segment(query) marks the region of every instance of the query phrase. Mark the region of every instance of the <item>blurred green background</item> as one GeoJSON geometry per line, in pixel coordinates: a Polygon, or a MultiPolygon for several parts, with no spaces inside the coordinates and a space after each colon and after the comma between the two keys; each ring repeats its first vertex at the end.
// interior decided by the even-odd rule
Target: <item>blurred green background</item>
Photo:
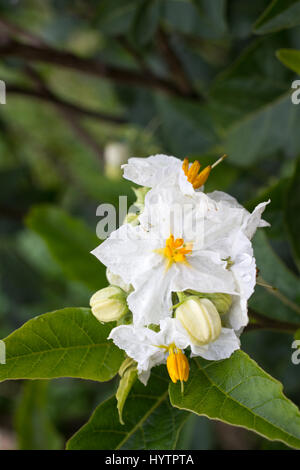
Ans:
{"type": "MultiPolygon", "coordinates": [[[[6,104],[0,104],[0,336],[4,337],[35,315],[67,306],[87,306],[92,292],[106,285],[105,270],[88,252],[99,243],[95,233],[99,217],[95,214],[99,203],[110,202],[117,206],[120,193],[134,200],[131,183],[111,175],[110,149],[115,146],[114,159],[118,162],[118,151],[125,155],[143,157],[159,152],[211,164],[225,151],[230,157],[212,173],[206,186],[206,191],[223,190],[234,196],[251,211],[258,202],[272,198],[264,216],[273,226],[257,234],[254,243],[260,276],[279,291],[258,287],[249,304],[257,325],[248,329],[242,337],[243,348],[269,373],[283,382],[286,395],[300,406],[300,367],[291,363],[293,332],[300,327],[299,239],[300,219],[300,165],[296,163],[300,152],[300,106],[293,105],[290,98],[292,80],[297,78],[298,65],[280,62],[280,49],[300,49],[300,1],[285,1],[249,0],[0,0],[0,79],[6,82],[6,104]]],[[[116,390],[116,382],[101,384],[70,379],[51,381],[9,382],[0,384],[0,449],[58,449],[86,421],[97,404],[116,390]]],[[[177,449],[251,449],[284,448],[249,432],[193,415],[184,426],[177,449]]]]}

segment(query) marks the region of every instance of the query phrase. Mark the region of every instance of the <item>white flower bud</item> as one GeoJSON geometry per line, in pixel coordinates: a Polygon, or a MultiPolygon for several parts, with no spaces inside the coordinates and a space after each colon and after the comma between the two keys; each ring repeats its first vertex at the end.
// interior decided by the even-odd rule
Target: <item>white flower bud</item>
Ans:
{"type": "Polygon", "coordinates": [[[99,321],[104,322],[116,321],[126,314],[128,310],[125,292],[117,286],[110,286],[96,292],[90,299],[90,304],[92,312],[99,321]]]}
{"type": "Polygon", "coordinates": [[[130,285],[125,283],[121,277],[121,276],[118,275],[113,273],[110,269],[107,268],[106,272],[106,276],[109,283],[110,284],[114,286],[120,287],[121,289],[127,293],[131,290],[131,286],[130,285]]]}
{"type": "Polygon", "coordinates": [[[176,310],[176,317],[181,323],[187,332],[191,339],[193,344],[198,345],[204,345],[214,341],[217,339],[221,332],[221,323],[220,316],[213,303],[207,299],[202,299],[192,296],[183,302],[176,310]]]}
{"type": "Polygon", "coordinates": [[[113,142],[106,145],[104,152],[105,166],[105,172],[106,176],[112,179],[120,179],[122,175],[121,165],[127,162],[129,155],[129,146],[125,143],[117,142],[113,142]]]}

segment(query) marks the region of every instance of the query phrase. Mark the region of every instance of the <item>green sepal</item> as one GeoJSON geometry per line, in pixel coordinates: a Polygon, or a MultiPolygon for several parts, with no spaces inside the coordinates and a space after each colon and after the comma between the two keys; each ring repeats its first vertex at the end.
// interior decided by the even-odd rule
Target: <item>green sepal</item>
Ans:
{"type": "Polygon", "coordinates": [[[203,293],[192,290],[190,290],[186,292],[188,292],[199,298],[206,298],[212,302],[215,306],[219,314],[222,315],[226,314],[229,310],[232,304],[232,299],[230,295],[229,294],[221,293],[203,293]]]}
{"type": "Polygon", "coordinates": [[[135,361],[131,358],[127,357],[121,366],[119,370],[119,374],[121,378],[119,384],[118,389],[116,393],[117,405],[120,423],[124,424],[123,417],[122,419],[123,410],[125,403],[129,393],[137,378],[137,365],[135,361]]]}

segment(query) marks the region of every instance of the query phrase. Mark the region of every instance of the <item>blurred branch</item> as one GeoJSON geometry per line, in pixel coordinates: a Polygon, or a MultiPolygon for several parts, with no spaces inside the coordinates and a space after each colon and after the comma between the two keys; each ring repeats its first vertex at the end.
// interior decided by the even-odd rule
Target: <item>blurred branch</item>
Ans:
{"type": "Polygon", "coordinates": [[[197,96],[189,79],[185,72],[183,65],[172,47],[169,40],[168,34],[160,27],[157,34],[157,43],[162,55],[166,62],[174,80],[183,95],[192,96],[197,96]]]}
{"type": "Polygon", "coordinates": [[[257,330],[268,330],[279,331],[288,333],[292,334],[296,332],[300,328],[300,324],[296,324],[274,320],[263,316],[259,314],[251,309],[249,309],[249,314],[250,318],[254,319],[256,323],[249,323],[244,330],[245,332],[257,330]]]}
{"type": "Polygon", "coordinates": [[[158,77],[151,72],[140,72],[128,69],[115,67],[95,59],[79,57],[72,53],[58,50],[48,46],[45,46],[21,43],[2,34],[0,40],[0,56],[5,57],[13,57],[25,60],[31,62],[42,62],[60,66],[78,71],[102,78],[106,78],[119,83],[131,85],[137,85],[148,88],[155,89],[176,95],[182,96],[182,92],[178,87],[168,80],[158,77]]]}
{"type": "Polygon", "coordinates": [[[37,45],[45,45],[45,42],[40,38],[32,33],[25,30],[18,25],[13,24],[9,21],[7,19],[1,18],[0,19],[0,26],[2,33],[5,32],[11,35],[26,39],[28,41],[32,44],[37,45]]]}
{"type": "Polygon", "coordinates": [[[2,204],[0,204],[0,216],[6,218],[18,220],[22,220],[26,213],[26,211],[21,209],[12,207],[10,206],[6,206],[2,204]]]}
{"type": "Polygon", "coordinates": [[[300,315],[300,309],[299,305],[298,305],[292,301],[287,297],[277,288],[268,285],[264,279],[260,276],[259,275],[258,280],[259,282],[260,280],[262,286],[272,295],[276,297],[282,302],[298,314],[300,315]]]}
{"type": "Polygon", "coordinates": [[[12,93],[35,98],[41,100],[49,102],[66,110],[83,116],[98,119],[100,120],[117,124],[123,124],[127,122],[125,118],[104,113],[97,111],[91,110],[64,100],[58,97],[49,90],[46,94],[45,91],[31,88],[24,87],[17,84],[9,84],[9,82],[6,86],[7,94],[12,93]]]}
{"type": "Polygon", "coordinates": [[[136,63],[140,68],[143,72],[150,73],[152,73],[151,72],[148,66],[143,57],[139,52],[139,51],[135,49],[131,43],[130,43],[125,35],[121,35],[116,38],[121,46],[122,47],[132,56],[136,63]]]}
{"type": "MultiPolygon", "coordinates": [[[[102,164],[104,156],[102,148],[89,132],[82,125],[78,117],[78,112],[76,115],[73,113],[74,109],[61,104],[56,101],[54,104],[62,116],[64,118],[75,133],[96,155],[100,160],[102,164]]],[[[24,66],[24,70],[27,75],[36,85],[41,93],[52,98],[53,94],[49,89],[44,79],[35,69],[28,65],[24,66]]]]}
{"type": "Polygon", "coordinates": [[[61,115],[63,116],[75,133],[96,155],[99,159],[103,166],[104,154],[103,149],[100,145],[78,120],[77,116],[74,116],[69,110],[61,108],[60,111],[61,115]]]}

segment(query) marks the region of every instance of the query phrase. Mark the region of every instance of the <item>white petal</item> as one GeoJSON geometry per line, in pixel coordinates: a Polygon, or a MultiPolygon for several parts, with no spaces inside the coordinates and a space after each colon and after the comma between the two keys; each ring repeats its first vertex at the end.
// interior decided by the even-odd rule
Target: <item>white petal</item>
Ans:
{"type": "Polygon", "coordinates": [[[167,318],[160,321],[160,333],[162,336],[162,340],[164,344],[169,345],[173,343],[175,344],[177,348],[182,349],[182,350],[188,347],[190,343],[190,339],[186,331],[181,324],[176,318],[167,318]]]}
{"type": "Polygon", "coordinates": [[[246,326],[249,320],[248,317],[247,300],[241,296],[235,295],[237,296],[232,296],[232,304],[229,311],[226,315],[221,318],[224,323],[224,325],[234,329],[236,333],[246,326]]]}
{"type": "Polygon", "coordinates": [[[200,356],[208,360],[220,360],[225,359],[230,357],[234,351],[240,348],[240,342],[234,331],[231,329],[226,328],[222,328],[221,333],[217,340],[213,342],[203,346],[199,346],[191,345],[192,352],[191,356],[200,356]]]}
{"type": "Polygon", "coordinates": [[[187,177],[181,167],[178,176],[178,182],[181,193],[185,195],[192,195],[196,192],[195,191],[192,184],[188,181],[187,177]]]}
{"type": "Polygon", "coordinates": [[[119,287],[126,292],[128,292],[131,290],[131,286],[130,285],[125,283],[121,276],[117,275],[107,268],[106,272],[106,276],[108,281],[111,285],[114,285],[119,287]]]}
{"type": "Polygon", "coordinates": [[[261,220],[261,216],[263,212],[265,209],[266,205],[270,203],[270,200],[267,201],[259,204],[258,205],[247,219],[245,222],[245,229],[244,227],[245,232],[249,239],[251,239],[255,233],[257,228],[260,227],[265,227],[270,225],[269,223],[263,220],[261,220]]]}
{"type": "Polygon", "coordinates": [[[232,196],[224,192],[220,191],[214,191],[210,193],[207,193],[207,196],[217,202],[223,202],[230,207],[235,208],[240,208],[244,209],[242,205],[240,205],[236,199],[232,196]]]}
{"type": "Polygon", "coordinates": [[[139,328],[132,325],[122,325],[113,329],[110,334],[109,337],[119,348],[125,350],[126,354],[138,363],[138,371],[141,372],[150,370],[153,365],[161,363],[165,357],[165,353],[163,349],[156,346],[154,346],[159,344],[159,334],[148,328],[139,328]]]}
{"type": "Polygon", "coordinates": [[[132,181],[143,186],[153,187],[170,178],[171,174],[177,174],[182,164],[181,160],[174,157],[161,154],[156,155],[145,158],[130,158],[127,164],[123,165],[124,173],[124,178],[132,181]]]}
{"type": "Polygon", "coordinates": [[[153,251],[157,246],[157,240],[153,240],[140,226],[134,227],[128,224],[124,224],[117,230],[112,233],[108,239],[91,252],[94,255],[115,274],[120,275],[126,284],[134,284],[135,278],[140,276],[140,273],[148,270],[152,268],[154,262],[159,262],[153,251]]]}
{"type": "Polygon", "coordinates": [[[164,259],[161,255],[156,255],[162,259],[159,265],[140,275],[134,284],[135,290],[128,296],[127,300],[129,307],[133,314],[133,318],[134,322],[137,326],[141,326],[151,324],[159,324],[160,320],[172,315],[172,300],[171,296],[172,288],[172,279],[174,275],[174,271],[173,266],[166,272],[164,259]]]}
{"type": "Polygon", "coordinates": [[[182,263],[176,263],[177,273],[175,280],[174,278],[173,291],[183,291],[187,289],[197,290],[199,292],[205,292],[209,293],[220,292],[232,294],[236,293],[236,288],[234,279],[232,273],[226,268],[227,264],[225,261],[222,261],[217,253],[200,250],[187,255],[188,266],[182,263]]]}

